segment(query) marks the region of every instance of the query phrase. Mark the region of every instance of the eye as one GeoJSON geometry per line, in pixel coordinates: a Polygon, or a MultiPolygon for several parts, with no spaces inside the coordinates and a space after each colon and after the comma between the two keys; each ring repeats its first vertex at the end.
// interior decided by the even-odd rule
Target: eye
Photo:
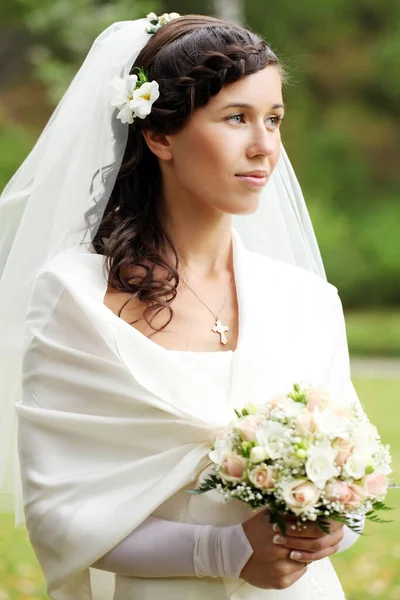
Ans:
{"type": "Polygon", "coordinates": [[[284,117],[278,116],[274,116],[272,117],[268,117],[270,118],[268,119],[273,121],[273,126],[275,127],[279,127],[280,123],[283,121],[284,117]]]}
{"type": "Polygon", "coordinates": [[[229,121],[233,123],[237,123],[239,124],[241,120],[245,116],[244,113],[240,113],[238,114],[232,115],[227,118],[227,121],[229,121]]]}

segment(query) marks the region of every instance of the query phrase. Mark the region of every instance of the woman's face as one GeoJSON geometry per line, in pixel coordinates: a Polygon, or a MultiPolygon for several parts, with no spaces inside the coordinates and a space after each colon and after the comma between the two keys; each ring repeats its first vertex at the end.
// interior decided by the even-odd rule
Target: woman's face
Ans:
{"type": "Polygon", "coordinates": [[[210,100],[206,106],[196,109],[185,126],[179,133],[167,136],[172,157],[168,162],[166,183],[171,182],[174,194],[178,193],[185,201],[206,203],[209,207],[228,214],[250,214],[257,210],[260,196],[278,161],[280,152],[280,121],[284,114],[281,80],[277,67],[269,66],[232,84],[226,84],[220,92],[210,100]],[[254,176],[243,176],[255,171],[254,176]]]}

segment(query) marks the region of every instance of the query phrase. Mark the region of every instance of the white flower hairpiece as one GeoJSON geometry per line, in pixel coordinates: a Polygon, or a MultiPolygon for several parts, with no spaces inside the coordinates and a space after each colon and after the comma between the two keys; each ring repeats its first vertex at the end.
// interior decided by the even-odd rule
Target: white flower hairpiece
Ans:
{"type": "Polygon", "coordinates": [[[169,13],[165,13],[158,17],[154,12],[147,14],[147,18],[149,23],[146,27],[146,33],[153,34],[164,25],[173,20],[181,16],[180,14],[175,12],[169,13]]]}
{"type": "Polygon", "coordinates": [[[159,85],[157,81],[148,81],[146,73],[142,69],[138,68],[139,75],[128,75],[123,78],[118,76],[114,77],[111,83],[114,90],[114,94],[111,100],[111,105],[116,107],[120,110],[116,117],[123,123],[127,123],[132,124],[136,117],[143,119],[151,112],[152,105],[159,98],[159,85]]]}

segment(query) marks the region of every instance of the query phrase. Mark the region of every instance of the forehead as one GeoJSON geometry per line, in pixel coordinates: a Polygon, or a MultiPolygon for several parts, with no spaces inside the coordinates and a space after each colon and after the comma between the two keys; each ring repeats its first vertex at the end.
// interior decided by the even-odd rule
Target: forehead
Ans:
{"type": "Polygon", "coordinates": [[[282,84],[279,72],[277,68],[273,66],[269,66],[253,74],[243,77],[236,82],[224,85],[219,93],[212,97],[206,106],[213,110],[219,110],[229,103],[234,102],[247,103],[264,110],[270,106],[283,103],[282,98],[282,84]]]}

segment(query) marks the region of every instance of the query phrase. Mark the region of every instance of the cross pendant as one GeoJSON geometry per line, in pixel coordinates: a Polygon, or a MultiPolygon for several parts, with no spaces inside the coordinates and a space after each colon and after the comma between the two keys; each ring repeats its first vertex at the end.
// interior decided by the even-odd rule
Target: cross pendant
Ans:
{"type": "Polygon", "coordinates": [[[222,324],[220,320],[216,318],[214,327],[212,327],[212,331],[217,333],[220,334],[220,343],[226,345],[228,341],[225,335],[225,332],[229,331],[229,327],[225,325],[222,324]]]}

